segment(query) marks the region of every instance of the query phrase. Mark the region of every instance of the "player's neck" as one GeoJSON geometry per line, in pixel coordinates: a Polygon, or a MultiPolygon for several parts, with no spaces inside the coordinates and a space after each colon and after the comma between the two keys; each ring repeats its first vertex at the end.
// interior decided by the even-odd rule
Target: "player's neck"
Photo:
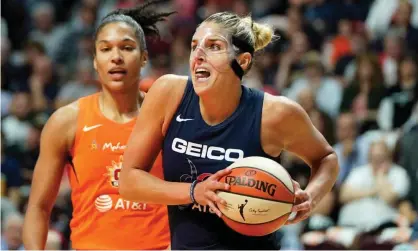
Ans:
{"type": "Polygon", "coordinates": [[[100,109],[104,116],[112,120],[120,123],[124,123],[136,117],[138,113],[139,109],[140,102],[140,98],[138,90],[134,91],[130,91],[118,93],[110,93],[104,89],[100,96],[99,101],[100,109]]]}
{"type": "Polygon", "coordinates": [[[232,84],[227,86],[228,88],[221,89],[215,93],[211,93],[208,95],[201,96],[199,102],[201,115],[205,122],[209,125],[216,125],[221,123],[234,113],[234,111],[238,108],[240,101],[242,93],[241,85],[236,85],[232,84]]]}

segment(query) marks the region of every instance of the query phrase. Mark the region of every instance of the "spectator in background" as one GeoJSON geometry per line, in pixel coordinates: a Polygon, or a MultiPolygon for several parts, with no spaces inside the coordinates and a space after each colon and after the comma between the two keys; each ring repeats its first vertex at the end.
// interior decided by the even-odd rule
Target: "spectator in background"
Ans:
{"type": "Polygon", "coordinates": [[[1,82],[2,90],[6,90],[12,92],[17,91],[22,89],[20,88],[21,84],[21,75],[23,75],[20,68],[12,61],[12,54],[10,40],[6,37],[2,37],[1,40],[1,82]]]}
{"type": "Polygon", "coordinates": [[[33,104],[33,109],[36,111],[44,111],[46,110],[51,111],[53,108],[53,101],[58,93],[59,89],[58,81],[58,77],[53,66],[51,59],[45,56],[38,57],[34,65],[32,73],[29,79],[29,86],[33,104]]]}
{"type": "Polygon", "coordinates": [[[339,214],[338,225],[344,228],[350,228],[359,233],[384,228],[386,224],[390,223],[392,224],[387,226],[396,226],[396,218],[400,215],[395,205],[399,199],[405,198],[409,191],[410,185],[408,176],[404,168],[394,164],[391,160],[391,152],[385,142],[378,141],[371,144],[369,152],[369,164],[355,168],[351,172],[343,184],[340,191],[340,200],[343,205],[339,214]]]}
{"type": "Polygon", "coordinates": [[[306,87],[299,92],[296,100],[302,107],[307,113],[310,117],[315,126],[324,136],[328,142],[332,145],[334,142],[334,137],[333,132],[334,130],[333,121],[330,116],[327,115],[327,113],[323,112],[321,108],[318,108],[317,101],[316,103],[317,97],[317,92],[311,87],[306,87]]]}
{"type": "Polygon", "coordinates": [[[73,77],[77,72],[77,62],[84,59],[85,56],[90,59],[93,55],[92,37],[93,37],[95,25],[97,18],[97,0],[91,1],[84,1],[75,7],[74,15],[71,21],[66,24],[67,32],[57,53],[57,57],[55,61],[59,64],[58,68],[60,76],[61,75],[73,77]],[[74,41],[78,41],[75,44],[74,41]]]}
{"type": "Polygon", "coordinates": [[[171,44],[170,57],[171,66],[170,67],[176,74],[189,75],[189,59],[190,55],[189,54],[189,46],[190,48],[189,41],[191,40],[183,36],[176,36],[171,44]]]}
{"type": "Polygon", "coordinates": [[[285,39],[290,39],[294,33],[301,32],[305,33],[309,41],[310,49],[319,50],[321,49],[323,38],[318,32],[318,31],[313,28],[312,23],[308,22],[304,19],[302,11],[299,7],[290,7],[286,13],[287,20],[287,25],[286,29],[282,30],[285,39]]]}
{"type": "MultiPolygon", "coordinates": [[[[9,200],[7,196],[5,196],[2,194],[1,201],[1,205],[0,209],[1,211],[0,215],[1,217],[2,227],[7,218],[19,212],[17,207],[14,203],[9,200]]],[[[3,186],[2,188],[2,193],[4,192],[3,186]]],[[[4,231],[4,228],[1,230],[4,231]]]]}
{"type": "Polygon", "coordinates": [[[243,78],[243,82],[245,85],[254,87],[267,92],[273,95],[278,95],[278,91],[275,85],[275,79],[277,67],[278,59],[278,54],[280,49],[280,45],[274,43],[269,45],[265,48],[261,54],[254,56],[257,63],[254,67],[250,69],[249,73],[243,78]],[[255,83],[248,84],[251,80],[255,83]]]}
{"type": "Polygon", "coordinates": [[[2,224],[2,229],[1,246],[1,250],[24,250],[22,239],[23,218],[21,214],[16,213],[9,216],[5,219],[4,224],[2,224]]]}
{"type": "Polygon", "coordinates": [[[405,53],[406,46],[405,41],[398,31],[394,30],[389,30],[384,39],[383,44],[383,50],[379,56],[379,60],[382,70],[384,81],[385,86],[390,88],[395,85],[398,80],[399,74],[398,75],[399,67],[399,63],[405,53]]]}
{"type": "Polygon", "coordinates": [[[9,108],[11,103],[12,97],[12,93],[11,95],[10,91],[5,88],[4,87],[4,82],[8,80],[6,76],[5,71],[8,66],[9,60],[9,55],[11,51],[11,47],[10,42],[8,38],[4,36],[1,36],[1,82],[0,80],[1,88],[1,118],[9,113],[9,108]]]}
{"type": "Polygon", "coordinates": [[[338,23],[338,33],[331,41],[332,47],[332,51],[330,60],[330,64],[334,66],[341,57],[350,53],[352,49],[351,48],[351,39],[353,35],[353,26],[350,20],[346,19],[341,19],[338,23]]]}
{"type": "Polygon", "coordinates": [[[1,89],[1,116],[2,118],[7,115],[9,114],[10,107],[12,99],[12,95],[9,91],[1,89]]]}
{"type": "Polygon", "coordinates": [[[336,133],[337,143],[333,147],[337,155],[340,167],[339,175],[336,183],[339,187],[343,183],[352,170],[356,167],[361,166],[367,164],[367,154],[366,145],[362,142],[362,137],[358,135],[358,126],[355,118],[352,113],[343,113],[339,115],[336,124],[336,133]]]}
{"type": "MultiPolygon", "coordinates": [[[[19,162],[13,155],[7,154],[5,147],[5,143],[3,133],[1,135],[1,165],[2,181],[5,185],[2,188],[2,193],[8,197],[10,201],[16,208],[19,204],[20,196],[19,190],[21,185],[23,184],[19,162]]],[[[3,208],[3,202],[2,205],[3,208]]],[[[2,221],[3,223],[3,218],[2,221]]]]}
{"type": "Polygon", "coordinates": [[[140,89],[145,92],[149,89],[154,82],[160,77],[168,73],[169,72],[170,62],[170,57],[167,55],[162,54],[158,55],[153,55],[150,60],[152,66],[147,76],[140,80],[140,89]]]}
{"type": "Polygon", "coordinates": [[[327,241],[326,234],[327,229],[331,228],[335,225],[335,221],[333,218],[333,213],[337,207],[337,189],[334,189],[329,193],[324,198],[318,205],[316,209],[312,212],[311,216],[307,221],[300,238],[303,245],[305,249],[310,250],[314,249],[318,250],[331,249],[339,249],[340,246],[333,243],[327,241]]]}
{"type": "Polygon", "coordinates": [[[74,16],[66,28],[69,33],[75,35],[86,30],[94,28],[97,18],[96,13],[97,15],[97,8],[98,2],[97,0],[93,0],[89,5],[89,1],[83,1],[79,7],[78,5],[77,11],[76,11],[74,16]]]}
{"type": "Polygon", "coordinates": [[[309,49],[309,44],[308,39],[305,33],[301,32],[297,32],[290,37],[290,42],[289,47],[281,56],[277,72],[275,81],[276,89],[280,92],[285,89],[290,87],[290,84],[300,76],[302,72],[303,68],[303,58],[305,54],[309,49]]]}
{"type": "Polygon", "coordinates": [[[305,88],[309,87],[315,93],[316,103],[319,108],[326,113],[329,117],[334,118],[338,115],[340,105],[342,97],[342,87],[337,81],[332,78],[325,76],[325,70],[321,62],[318,54],[314,52],[310,52],[305,55],[303,76],[296,79],[286,91],[284,95],[295,101],[300,92],[305,88]]]}
{"type": "Polygon", "coordinates": [[[340,82],[344,88],[348,86],[354,80],[356,68],[356,58],[366,53],[368,49],[368,40],[366,35],[364,31],[359,32],[354,32],[350,38],[350,51],[346,54],[345,54],[338,58],[335,65],[330,67],[330,70],[334,72],[335,76],[340,82]]]}
{"type": "Polygon", "coordinates": [[[30,116],[32,111],[32,107],[31,98],[29,93],[20,92],[13,95],[10,114],[2,120],[2,130],[4,133],[6,146],[9,147],[14,146],[20,152],[25,150],[26,143],[31,127],[30,120],[30,116]]]}
{"type": "Polygon", "coordinates": [[[1,32],[0,34],[2,38],[8,37],[8,29],[6,20],[2,17],[1,16],[0,23],[0,30],[1,28],[0,32],[1,32]]]}
{"type": "Polygon", "coordinates": [[[337,23],[341,16],[341,12],[338,11],[338,7],[340,6],[340,3],[335,1],[319,0],[311,0],[306,2],[306,9],[304,13],[305,19],[309,22],[313,23],[317,26],[322,26],[323,33],[327,34],[334,33],[336,30],[337,23]]]}
{"type": "Polygon", "coordinates": [[[399,67],[399,80],[397,84],[389,89],[387,96],[381,103],[379,108],[378,119],[379,127],[382,129],[387,131],[400,128],[407,122],[411,115],[414,107],[418,100],[418,75],[416,59],[410,56],[408,56],[401,60],[399,67]]]}
{"type": "Polygon", "coordinates": [[[74,75],[78,78],[76,80],[70,81],[63,85],[60,90],[55,101],[55,110],[61,107],[71,103],[76,100],[80,98],[94,93],[99,91],[98,83],[94,78],[94,69],[92,68],[92,64],[91,60],[87,60],[78,61],[77,68],[77,73],[74,75]]]}
{"type": "Polygon", "coordinates": [[[406,200],[400,205],[400,209],[401,213],[407,217],[410,222],[418,222],[418,163],[418,156],[417,152],[418,146],[418,102],[415,106],[415,113],[413,119],[414,121],[411,128],[402,135],[399,140],[400,142],[400,164],[404,167],[408,174],[410,179],[411,187],[410,192],[406,200]]]}
{"type": "MultiPolygon", "coordinates": [[[[392,21],[388,29],[394,29],[398,31],[402,34],[403,39],[405,40],[409,50],[416,52],[418,52],[417,48],[418,40],[418,29],[412,26],[411,22],[411,18],[414,6],[407,0],[400,0],[397,9],[392,18],[392,21]]],[[[415,6],[416,9],[418,6],[415,6]]]]}
{"type": "Polygon", "coordinates": [[[376,116],[378,108],[382,99],[384,98],[385,92],[383,81],[382,72],[376,57],[371,54],[366,54],[359,57],[356,63],[357,67],[354,81],[344,90],[340,108],[340,112],[346,112],[351,111],[354,115],[361,126],[360,130],[360,134],[368,130],[377,128],[376,116]]]}
{"type": "Polygon", "coordinates": [[[62,246],[62,238],[60,234],[58,232],[53,230],[49,230],[48,232],[47,239],[45,246],[45,250],[60,250],[62,246]]]}
{"type": "MultiPolygon", "coordinates": [[[[373,39],[377,39],[384,36],[388,29],[395,13],[396,13],[397,9],[401,2],[405,2],[405,0],[394,0],[390,1],[384,0],[374,0],[373,4],[370,8],[366,21],[366,25],[373,39]]],[[[418,27],[418,1],[408,0],[409,3],[413,5],[413,9],[410,20],[413,27],[418,27]]]]}
{"type": "Polygon", "coordinates": [[[29,34],[29,38],[32,40],[41,42],[45,46],[47,54],[50,57],[54,60],[58,57],[58,50],[62,42],[65,37],[66,31],[63,26],[57,26],[55,22],[55,8],[51,3],[47,2],[38,2],[34,7],[31,14],[33,22],[34,28],[29,34]]]}
{"type": "Polygon", "coordinates": [[[25,151],[19,153],[18,158],[19,156],[21,174],[23,181],[21,185],[30,186],[32,180],[33,172],[39,152],[40,141],[40,137],[43,125],[46,121],[47,117],[46,117],[38,124],[34,124],[35,120],[32,120],[32,125],[29,131],[26,141],[25,147],[25,151]]]}

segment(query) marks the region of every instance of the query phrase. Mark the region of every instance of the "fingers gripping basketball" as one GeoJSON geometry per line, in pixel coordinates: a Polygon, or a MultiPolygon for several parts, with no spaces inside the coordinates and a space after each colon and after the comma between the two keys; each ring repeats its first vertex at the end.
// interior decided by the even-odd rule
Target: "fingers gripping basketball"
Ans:
{"type": "Polygon", "coordinates": [[[201,205],[208,205],[220,218],[222,214],[216,206],[215,204],[226,204],[225,200],[218,196],[215,191],[224,190],[228,190],[230,187],[230,185],[217,181],[223,176],[227,175],[232,171],[229,169],[224,169],[219,171],[201,183],[197,184],[194,192],[194,196],[197,203],[201,205]]]}

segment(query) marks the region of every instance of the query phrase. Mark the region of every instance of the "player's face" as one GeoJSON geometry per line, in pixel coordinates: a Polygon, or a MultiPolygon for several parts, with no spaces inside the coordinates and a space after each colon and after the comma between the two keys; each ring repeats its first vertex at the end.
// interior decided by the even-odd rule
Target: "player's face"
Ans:
{"type": "Polygon", "coordinates": [[[145,51],[141,51],[140,45],[135,36],[134,29],[127,24],[122,22],[117,22],[113,23],[110,23],[104,26],[99,33],[95,42],[96,44],[96,54],[94,60],[94,66],[99,76],[100,82],[112,91],[119,91],[130,90],[129,87],[138,86],[139,82],[141,67],[145,64],[147,55],[145,51]]]}
{"type": "Polygon", "coordinates": [[[190,57],[190,70],[195,91],[198,95],[208,90],[217,83],[222,84],[222,79],[228,74],[234,74],[230,66],[230,62],[234,56],[234,52],[228,34],[217,24],[210,22],[205,22],[198,27],[192,39],[190,57]]]}

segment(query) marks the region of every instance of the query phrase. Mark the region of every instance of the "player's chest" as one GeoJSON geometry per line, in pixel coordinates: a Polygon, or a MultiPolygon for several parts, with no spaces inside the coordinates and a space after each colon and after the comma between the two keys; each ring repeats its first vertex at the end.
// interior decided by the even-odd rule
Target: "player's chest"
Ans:
{"type": "Polygon", "coordinates": [[[166,140],[164,144],[163,158],[164,176],[166,179],[171,181],[190,182],[196,179],[202,180],[206,178],[220,170],[225,168],[237,160],[246,157],[246,150],[252,153],[246,144],[230,144],[230,141],[222,140],[214,140],[206,141],[200,138],[179,135],[166,140]]]}
{"type": "Polygon", "coordinates": [[[93,157],[99,157],[113,155],[118,155],[123,154],[126,148],[132,128],[130,127],[110,127],[105,125],[97,124],[98,128],[94,128],[94,125],[89,127],[84,127],[82,132],[79,134],[77,139],[75,143],[75,148],[76,152],[81,153],[87,153],[93,157]]]}
{"type": "Polygon", "coordinates": [[[95,133],[92,133],[88,135],[83,135],[76,144],[75,146],[72,160],[76,175],[80,183],[92,184],[93,183],[101,183],[110,185],[112,187],[117,188],[118,184],[119,174],[121,170],[123,161],[123,155],[125,151],[129,137],[129,133],[125,133],[99,130],[95,133]]]}

